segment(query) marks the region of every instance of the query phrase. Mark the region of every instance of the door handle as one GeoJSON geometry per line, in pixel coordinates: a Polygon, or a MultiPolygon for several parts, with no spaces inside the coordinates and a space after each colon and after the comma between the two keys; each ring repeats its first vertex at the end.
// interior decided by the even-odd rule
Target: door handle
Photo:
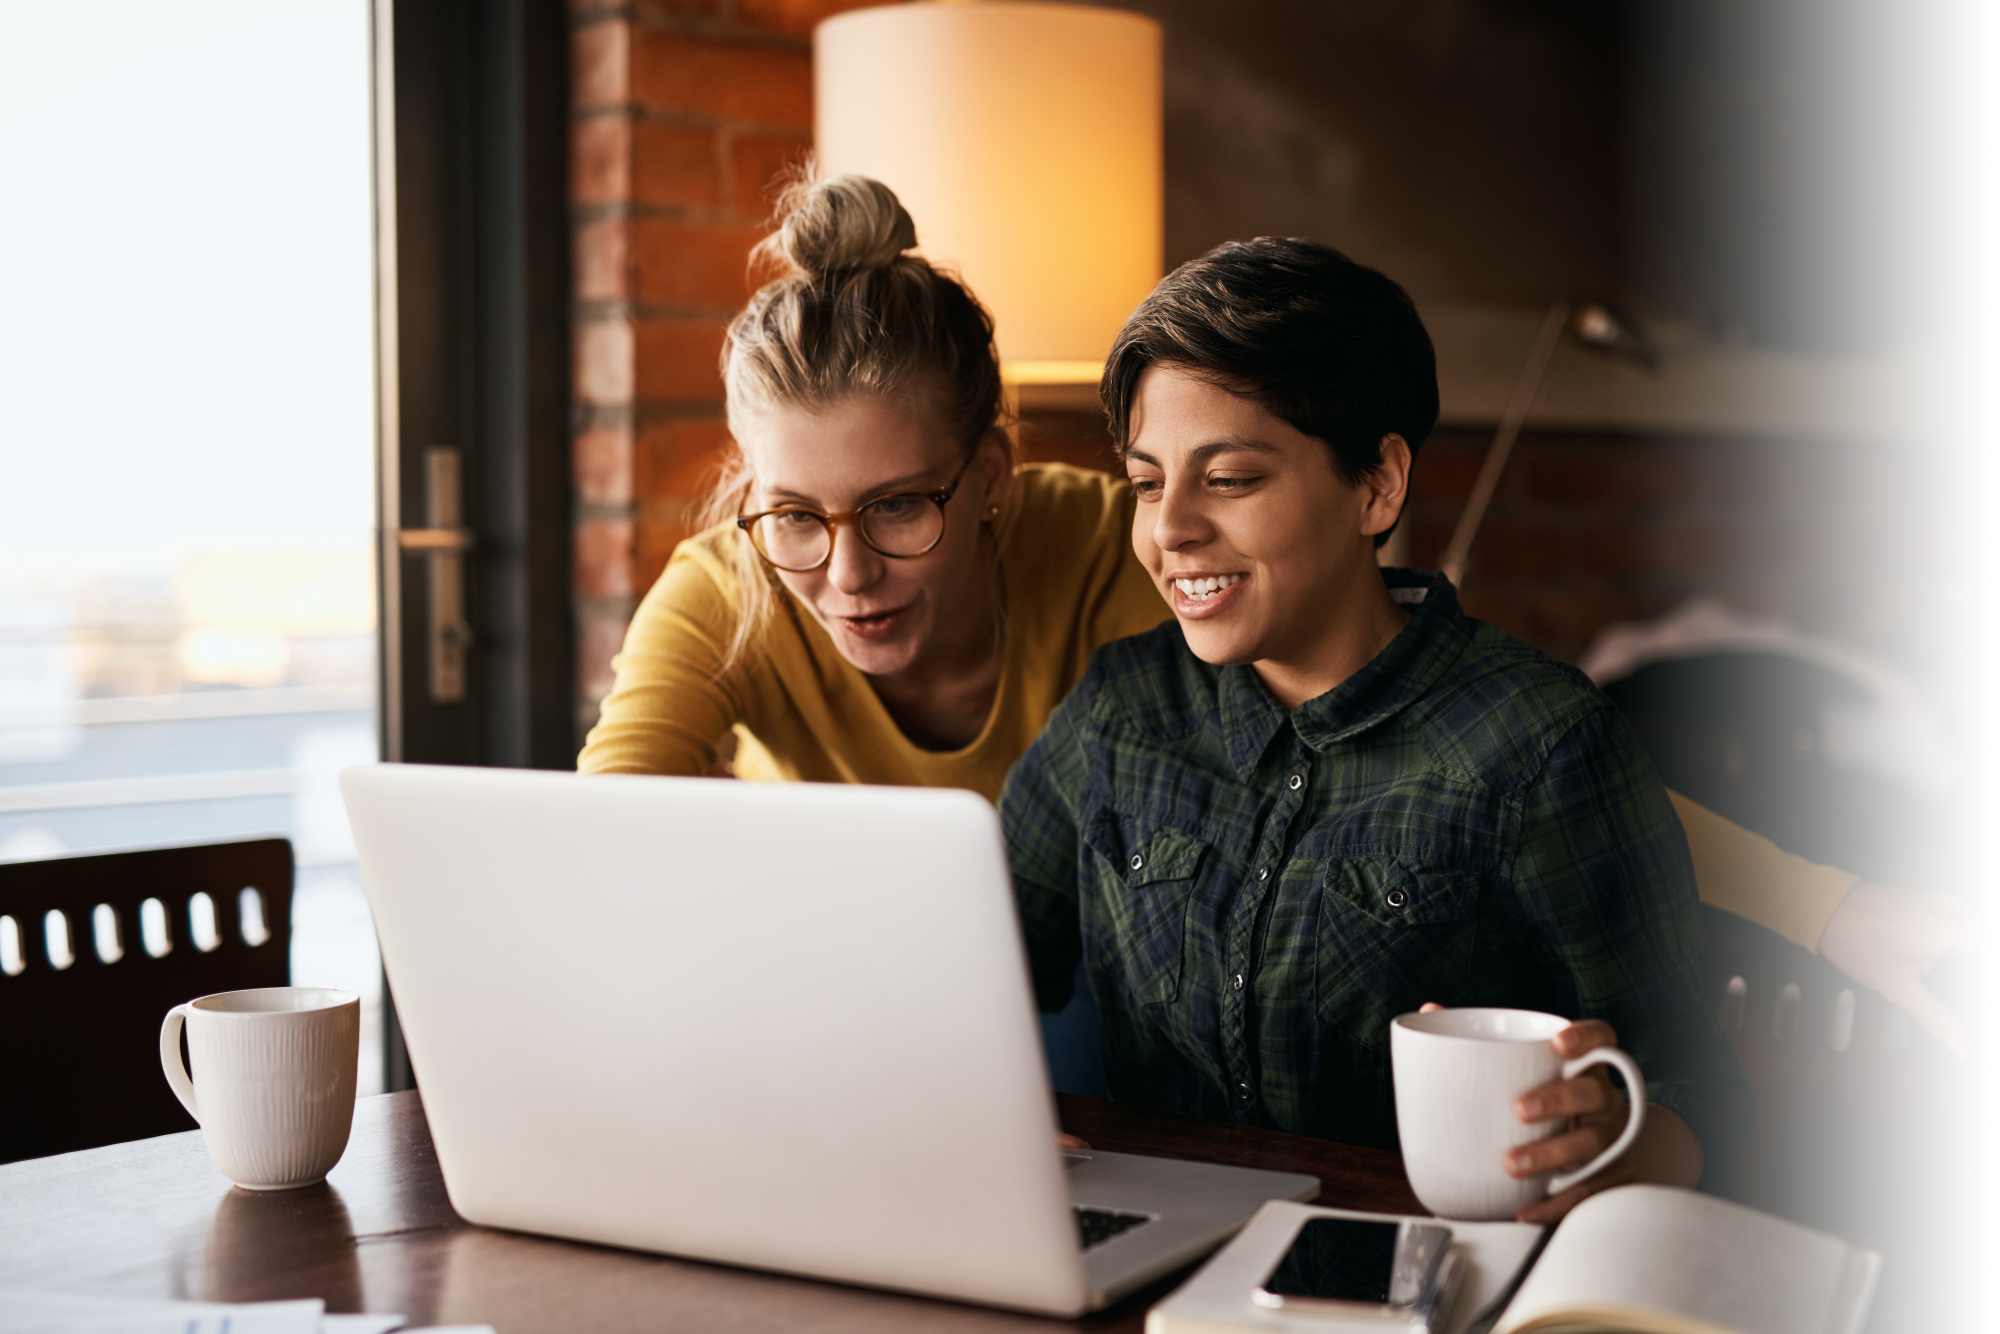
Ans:
{"type": "Polygon", "coordinates": [[[474,546],[473,534],[463,527],[462,480],[462,450],[449,446],[431,446],[425,450],[425,499],[427,528],[398,530],[397,540],[400,551],[426,557],[428,580],[428,628],[430,695],[433,702],[452,703],[465,701],[467,694],[469,651],[473,642],[472,628],[465,615],[464,555],[474,546]]]}

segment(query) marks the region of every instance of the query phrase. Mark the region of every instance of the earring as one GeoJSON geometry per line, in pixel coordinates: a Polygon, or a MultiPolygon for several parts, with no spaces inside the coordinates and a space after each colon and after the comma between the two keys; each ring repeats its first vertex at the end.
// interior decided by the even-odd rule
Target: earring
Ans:
{"type": "Polygon", "coordinates": [[[988,507],[986,518],[989,522],[997,518],[1001,511],[1001,507],[996,504],[988,507]]]}

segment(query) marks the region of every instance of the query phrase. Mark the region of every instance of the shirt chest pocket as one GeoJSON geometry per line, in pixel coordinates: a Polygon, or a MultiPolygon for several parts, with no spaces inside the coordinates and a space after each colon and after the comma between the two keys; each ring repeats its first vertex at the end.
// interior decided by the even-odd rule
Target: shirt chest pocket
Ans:
{"type": "Polygon", "coordinates": [[[1187,905],[1209,845],[1183,830],[1168,827],[1145,832],[1120,827],[1119,821],[1093,821],[1085,837],[1099,864],[1097,901],[1090,910],[1102,914],[1117,949],[1117,965],[1140,1002],[1162,1005],[1177,999],[1183,964],[1187,905]]]}
{"type": "Polygon", "coordinates": [[[1315,959],[1316,1004],[1319,1018],[1371,1046],[1387,1046],[1389,1020],[1432,999],[1450,1005],[1469,979],[1481,884],[1477,873],[1415,857],[1363,855],[1328,860],[1317,915],[1315,959]]]}

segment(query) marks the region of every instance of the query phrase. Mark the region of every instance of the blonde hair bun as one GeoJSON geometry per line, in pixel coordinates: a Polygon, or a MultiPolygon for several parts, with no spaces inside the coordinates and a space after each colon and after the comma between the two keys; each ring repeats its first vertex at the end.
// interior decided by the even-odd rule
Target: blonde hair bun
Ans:
{"type": "Polygon", "coordinates": [[[806,275],[817,277],[843,272],[886,267],[918,244],[913,220],[887,185],[862,175],[844,174],[794,182],[778,200],[783,222],[760,247],[806,275]]]}

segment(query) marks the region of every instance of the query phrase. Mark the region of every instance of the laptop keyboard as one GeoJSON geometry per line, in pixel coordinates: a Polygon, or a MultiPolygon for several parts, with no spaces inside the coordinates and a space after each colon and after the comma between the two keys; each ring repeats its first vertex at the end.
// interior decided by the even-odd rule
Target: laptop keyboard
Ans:
{"type": "Polygon", "coordinates": [[[1154,1220],[1154,1215],[1128,1213],[1073,1206],[1079,1233],[1081,1248],[1087,1251],[1119,1235],[1154,1220]]]}

